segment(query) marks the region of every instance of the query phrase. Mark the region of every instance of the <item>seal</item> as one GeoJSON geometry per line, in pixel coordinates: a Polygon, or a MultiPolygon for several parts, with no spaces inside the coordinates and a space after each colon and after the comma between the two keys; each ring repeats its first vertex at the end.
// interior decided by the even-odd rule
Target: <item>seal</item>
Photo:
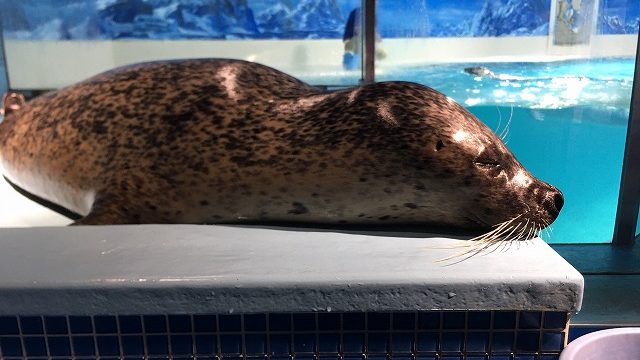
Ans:
{"type": "Polygon", "coordinates": [[[407,82],[383,82],[330,92],[309,85],[270,67],[238,60],[202,59],[137,64],[112,70],[79,83],[35,98],[8,113],[0,127],[0,162],[5,177],[19,189],[78,214],[75,225],[147,223],[276,223],[445,226],[462,229],[499,230],[502,236],[510,232],[512,238],[527,238],[556,219],[564,200],[559,190],[528,173],[490,128],[450,98],[426,86],[407,82]]]}

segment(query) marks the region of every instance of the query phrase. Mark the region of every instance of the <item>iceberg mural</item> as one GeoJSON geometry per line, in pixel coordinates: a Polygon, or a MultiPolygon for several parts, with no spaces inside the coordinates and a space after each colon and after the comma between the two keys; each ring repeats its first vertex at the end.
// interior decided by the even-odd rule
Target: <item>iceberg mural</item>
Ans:
{"type": "Polygon", "coordinates": [[[601,34],[638,34],[640,23],[640,1],[616,0],[607,0],[605,1],[600,1],[600,6],[598,18],[598,32],[601,34]]]}
{"type": "MultiPolygon", "coordinates": [[[[15,39],[64,40],[113,39],[253,39],[275,38],[280,39],[303,39],[308,38],[341,39],[349,12],[359,5],[360,0],[22,0],[4,2],[2,17],[5,37],[15,39]]],[[[549,23],[552,0],[467,0],[456,2],[445,0],[378,0],[378,32],[384,38],[403,37],[512,36],[548,35],[549,23]]],[[[640,3],[623,0],[600,1],[598,32],[606,34],[637,33],[640,20],[640,3]]]]}

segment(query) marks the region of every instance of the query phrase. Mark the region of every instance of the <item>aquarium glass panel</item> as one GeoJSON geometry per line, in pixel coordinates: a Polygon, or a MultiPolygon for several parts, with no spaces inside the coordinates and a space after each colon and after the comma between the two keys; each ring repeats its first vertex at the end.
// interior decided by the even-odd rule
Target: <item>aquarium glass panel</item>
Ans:
{"type": "Polygon", "coordinates": [[[61,87],[114,67],[137,62],[164,59],[209,57],[242,59],[266,64],[303,79],[311,78],[325,85],[355,85],[361,77],[359,70],[359,51],[345,51],[345,46],[357,46],[358,40],[347,45],[343,38],[358,38],[359,34],[345,33],[350,13],[360,5],[361,0],[105,0],[27,0],[4,2],[2,16],[11,87],[18,89],[48,89],[61,87]],[[330,75],[325,82],[323,75],[330,75]]]}
{"type": "Polygon", "coordinates": [[[617,205],[632,85],[640,9],[640,2],[628,0],[599,1],[543,0],[469,0],[462,2],[439,0],[379,0],[377,10],[377,34],[376,81],[403,80],[417,82],[439,90],[463,105],[501,136],[522,164],[539,178],[561,189],[565,197],[564,207],[551,229],[540,234],[548,241],[555,243],[611,242],[617,205]]]}

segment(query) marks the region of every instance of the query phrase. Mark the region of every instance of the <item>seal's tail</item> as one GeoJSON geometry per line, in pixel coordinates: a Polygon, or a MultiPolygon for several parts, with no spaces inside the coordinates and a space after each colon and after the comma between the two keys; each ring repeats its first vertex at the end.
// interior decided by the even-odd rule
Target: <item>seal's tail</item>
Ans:
{"type": "Polygon", "coordinates": [[[26,102],[24,95],[14,92],[8,92],[3,95],[2,100],[2,107],[0,110],[0,115],[6,116],[14,112],[19,111],[23,107],[26,102]]]}

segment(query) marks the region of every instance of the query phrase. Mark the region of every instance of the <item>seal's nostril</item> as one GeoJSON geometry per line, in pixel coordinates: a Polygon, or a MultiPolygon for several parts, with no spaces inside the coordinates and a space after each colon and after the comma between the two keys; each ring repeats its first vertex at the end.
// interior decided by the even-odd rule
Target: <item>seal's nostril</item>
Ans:
{"type": "Polygon", "coordinates": [[[554,203],[555,207],[558,212],[562,209],[564,202],[563,195],[559,192],[557,192],[554,196],[554,203]]]}

